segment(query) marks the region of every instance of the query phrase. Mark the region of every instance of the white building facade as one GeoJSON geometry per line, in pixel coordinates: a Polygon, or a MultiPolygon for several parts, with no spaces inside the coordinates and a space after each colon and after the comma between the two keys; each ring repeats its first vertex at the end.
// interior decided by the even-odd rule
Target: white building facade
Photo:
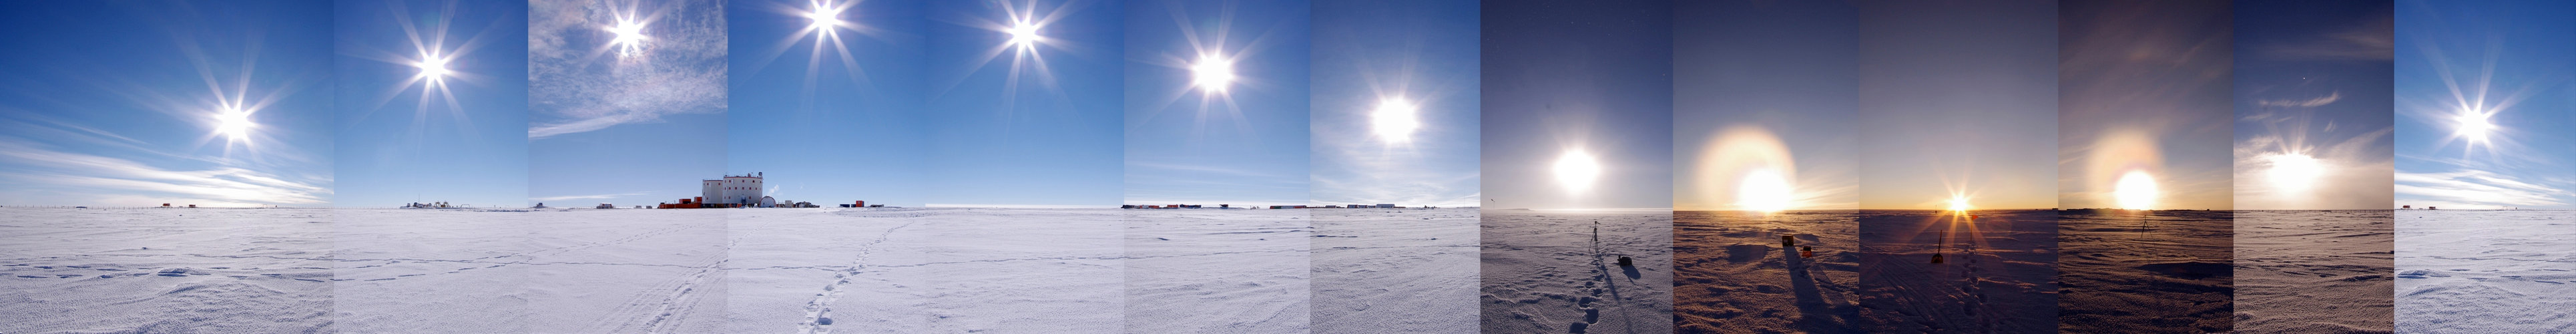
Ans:
{"type": "Polygon", "coordinates": [[[765,197],[764,192],[763,177],[761,173],[742,175],[726,175],[722,179],[712,180],[704,180],[705,188],[701,191],[707,202],[716,204],[761,205],[765,197]]]}

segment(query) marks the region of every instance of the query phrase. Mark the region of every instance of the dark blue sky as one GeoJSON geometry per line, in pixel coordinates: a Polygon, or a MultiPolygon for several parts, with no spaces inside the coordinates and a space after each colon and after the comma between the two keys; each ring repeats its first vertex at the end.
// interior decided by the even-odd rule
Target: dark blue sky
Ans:
{"type": "Polygon", "coordinates": [[[1668,208],[1672,206],[1673,116],[1673,27],[1670,3],[1661,1],[1487,1],[1483,9],[1482,172],[1485,207],[1548,209],[1668,208]],[[1578,150],[1597,160],[1598,179],[1563,181],[1558,162],[1578,150]]]}
{"type": "Polygon", "coordinates": [[[1478,2],[1467,0],[1411,1],[1329,0],[1315,2],[1312,114],[1312,194],[1314,203],[1333,205],[1386,203],[1410,206],[1475,206],[1480,202],[1478,159],[1480,119],[1478,33],[1478,2]],[[1410,131],[1377,132],[1380,107],[1387,104],[1412,105],[1414,116],[1386,118],[1390,125],[1410,120],[1419,124],[1410,131]]]}
{"type": "Polygon", "coordinates": [[[0,201],[12,205],[150,206],[165,203],[184,205],[321,207],[331,205],[333,157],[333,6],[326,2],[286,1],[165,2],[80,2],[28,1],[0,3],[0,46],[0,64],[11,74],[0,77],[0,189],[0,201]],[[220,132],[227,109],[239,110],[250,124],[238,132],[220,132]]]}
{"type": "Polygon", "coordinates": [[[1687,1],[1676,6],[1676,16],[1705,18],[1675,22],[1674,138],[1677,171],[1674,195],[1676,210],[1750,210],[1742,191],[1749,178],[1772,174],[1785,178],[1793,189],[1788,209],[1850,209],[1858,206],[1858,136],[1852,121],[1857,115],[1857,8],[1843,1],[1687,1]]]}
{"type": "Polygon", "coordinates": [[[2234,6],[2236,56],[2233,64],[2235,189],[2236,208],[2251,210],[2356,209],[2386,209],[2391,201],[2392,117],[2392,1],[2237,1],[2234,6]],[[2300,165],[2312,162],[2318,169],[2307,173],[2300,165]],[[2276,173],[2275,166],[2288,166],[2276,173]]]}
{"type": "Polygon", "coordinates": [[[1305,1],[1220,1],[1138,0],[1125,3],[1124,153],[1124,202],[1131,204],[1304,204],[1309,202],[1309,110],[1310,4],[1305,1]],[[1204,57],[1231,61],[1232,80],[1216,92],[1197,85],[1194,70],[1204,57]]]}
{"type": "Polygon", "coordinates": [[[1108,206],[1121,202],[1123,74],[1125,37],[1120,30],[1127,15],[1117,1],[1004,1],[943,1],[931,6],[926,88],[929,113],[924,128],[932,129],[925,171],[938,184],[928,192],[928,202],[945,205],[1108,206]],[[1013,44],[1008,30],[1023,18],[1036,28],[1037,40],[1027,45],[1013,44]]]}
{"type": "Polygon", "coordinates": [[[529,189],[530,201],[558,205],[608,202],[641,206],[701,195],[699,180],[717,178],[723,174],[753,172],[728,168],[727,79],[728,46],[721,0],[591,1],[542,1],[529,4],[529,189]],[[643,37],[630,54],[610,29],[628,21],[640,23],[643,37]]]}
{"type": "MultiPolygon", "coordinates": [[[[808,0],[732,1],[725,12],[732,54],[728,59],[730,107],[725,119],[726,171],[735,174],[761,172],[772,197],[827,205],[858,200],[898,206],[921,206],[930,187],[923,168],[931,113],[922,109],[929,9],[922,2],[900,1],[839,2],[836,17],[842,24],[818,29],[806,15],[816,10],[808,0]]],[[[673,179],[666,182],[681,186],[696,179],[673,179]]],[[[672,190],[694,190],[673,185],[672,190]]]]}
{"type": "Polygon", "coordinates": [[[2232,207],[2231,100],[2231,61],[2234,57],[2230,3],[2226,0],[2178,0],[2170,1],[2078,1],[2061,3],[2059,20],[2058,207],[2077,208],[2202,209],[2226,210],[2232,207]]]}
{"type": "Polygon", "coordinates": [[[1861,209],[1941,209],[1954,193],[1967,193],[1976,209],[2024,209],[2057,207],[2058,132],[2056,2],[2035,0],[1963,2],[1900,1],[1872,2],[1860,5],[1859,114],[1857,130],[1861,137],[1861,209]]]}
{"type": "Polygon", "coordinates": [[[2396,204],[2464,208],[2576,208],[2576,153],[2576,133],[2565,131],[2576,123],[2576,65],[2576,19],[2576,1],[2399,1],[2395,24],[2396,162],[2396,204]],[[2477,123],[2494,126],[2483,135],[2464,130],[2477,123]],[[2482,123],[2460,117],[2471,112],[2486,115],[2482,123]]]}
{"type": "Polygon", "coordinates": [[[334,145],[341,158],[336,165],[338,207],[392,207],[407,203],[448,202],[461,205],[518,205],[528,197],[528,130],[526,3],[510,1],[344,1],[335,7],[336,53],[334,79],[338,120],[334,145]],[[453,74],[429,80],[420,67],[434,52],[453,74]]]}

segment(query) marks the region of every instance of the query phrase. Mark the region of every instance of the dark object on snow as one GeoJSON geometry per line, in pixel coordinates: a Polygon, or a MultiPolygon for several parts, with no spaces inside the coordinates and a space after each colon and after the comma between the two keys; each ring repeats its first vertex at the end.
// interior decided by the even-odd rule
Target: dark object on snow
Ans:
{"type": "Polygon", "coordinates": [[[1943,255],[1937,253],[1931,257],[1931,264],[1940,264],[1944,262],[1943,255]]]}
{"type": "Polygon", "coordinates": [[[1796,247],[1795,242],[1794,235],[1782,235],[1780,238],[1784,248],[1789,248],[1796,247]]]}
{"type": "Polygon", "coordinates": [[[1616,264],[1623,267],[1628,267],[1633,266],[1633,262],[1631,258],[1626,256],[1622,256],[1617,259],[1616,264]]]}
{"type": "Polygon", "coordinates": [[[1801,252],[1801,258],[1813,258],[1814,254],[1812,247],[1804,246],[1800,246],[1801,252]]]}

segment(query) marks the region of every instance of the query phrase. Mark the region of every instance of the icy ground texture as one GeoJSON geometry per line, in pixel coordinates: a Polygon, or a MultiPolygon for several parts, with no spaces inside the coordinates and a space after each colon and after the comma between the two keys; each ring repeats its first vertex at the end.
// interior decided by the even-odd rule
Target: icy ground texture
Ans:
{"type": "Polygon", "coordinates": [[[2396,212],[2396,326],[2398,332],[2445,333],[2553,333],[2576,332],[2576,292],[2576,211],[2405,210],[2396,212]]]}
{"type": "Polygon", "coordinates": [[[338,209],[330,236],[334,242],[336,330],[356,332],[410,332],[421,331],[596,333],[619,332],[700,332],[721,330],[724,312],[727,244],[724,212],[713,210],[586,210],[519,212],[485,212],[452,210],[338,209]]]}
{"type": "Polygon", "coordinates": [[[2393,331],[2394,221],[2391,210],[2267,211],[2238,211],[2235,217],[2236,333],[2385,333],[2393,331]]]}
{"type": "Polygon", "coordinates": [[[1474,333],[1478,325],[1478,212],[1473,209],[1447,209],[1425,210],[1404,209],[1398,210],[1312,210],[1315,228],[1312,244],[1312,333],[1474,333]]]}
{"type": "Polygon", "coordinates": [[[333,322],[333,279],[329,210],[263,209],[68,209],[0,208],[0,332],[242,332],[287,333],[331,330],[333,322]]]}
{"type": "Polygon", "coordinates": [[[1623,211],[1578,212],[1514,210],[1482,211],[1481,242],[1481,323],[1482,333],[1662,333],[1672,331],[1672,216],[1670,211],[1637,212],[1623,211]],[[1618,256],[1631,256],[1635,266],[1624,267],[1614,264],[1618,256]],[[1597,245],[1593,233],[1596,220],[1599,228],[1597,245]]]}
{"type": "Polygon", "coordinates": [[[1699,211],[1674,213],[1675,305],[1679,333],[1854,333],[1859,314],[1857,289],[1858,260],[1856,215],[1850,211],[1793,211],[1771,214],[1740,211],[1699,211]],[[1781,247],[1780,236],[1793,236],[1798,246],[1813,247],[1815,257],[1801,258],[1797,249],[1781,247]]]}
{"type": "Polygon", "coordinates": [[[753,209],[729,210],[733,241],[727,332],[955,333],[974,332],[1025,333],[1115,333],[1123,327],[1122,273],[1126,267],[1122,251],[1125,217],[1116,209],[753,209]]]}
{"type": "MultiPolygon", "coordinates": [[[[1308,301],[1312,295],[1349,296],[1362,313],[1315,312],[1321,318],[1350,320],[1349,328],[1440,329],[1472,328],[1475,239],[1473,210],[1351,211],[1328,238],[1315,237],[1305,210],[929,209],[544,210],[529,212],[368,209],[0,209],[0,312],[0,332],[149,332],[772,333],[1091,333],[1152,332],[1296,333],[1310,328],[1308,301]],[[1320,256],[1308,256],[1310,239],[1334,239],[1320,256]],[[1335,278],[1334,285],[1309,287],[1307,276],[1335,278]]],[[[1344,326],[1328,319],[1312,326],[1344,326]]]]}
{"type": "Polygon", "coordinates": [[[1133,333],[1304,333],[1310,326],[1310,244],[1314,234],[1308,210],[1127,210],[1126,214],[1126,331],[1133,333]]]}
{"type": "Polygon", "coordinates": [[[2057,333],[2056,234],[2056,210],[2036,210],[1987,210],[1958,215],[1941,211],[1915,210],[1862,210],[1859,223],[1861,251],[1860,277],[1863,331],[1878,333],[1962,332],[1973,333],[2057,333]],[[1929,263],[1936,253],[1945,257],[1942,264],[1929,263]]]}
{"type": "Polygon", "coordinates": [[[2058,216],[2060,254],[2056,260],[2060,284],[2058,319],[2060,331],[2079,333],[2127,332],[2132,333],[2227,333],[2233,325],[2233,213],[2229,211],[2166,211],[2064,210],[2058,216]]]}

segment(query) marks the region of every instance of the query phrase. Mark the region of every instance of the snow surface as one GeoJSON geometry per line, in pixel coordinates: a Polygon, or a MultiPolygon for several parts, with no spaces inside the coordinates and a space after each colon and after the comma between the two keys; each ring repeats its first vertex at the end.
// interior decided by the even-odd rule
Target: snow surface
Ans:
{"type": "Polygon", "coordinates": [[[1310,245],[1313,235],[1308,210],[1132,210],[1126,212],[1126,331],[1134,333],[1275,333],[1304,332],[1310,327],[1310,245]]]}
{"type": "Polygon", "coordinates": [[[1329,328],[1360,332],[1464,332],[1473,318],[1476,243],[1474,210],[1356,210],[1330,213],[1332,223],[1310,223],[1310,210],[923,209],[759,209],[701,210],[570,209],[509,212],[375,209],[0,209],[0,301],[0,332],[446,332],[639,333],[643,332],[1084,333],[1151,332],[1284,333],[1329,328]],[[1315,295],[1339,298],[1332,303],[1309,303],[1315,295]],[[1332,285],[1311,286],[1310,276],[1332,285]]]}
{"type": "Polygon", "coordinates": [[[2267,211],[2238,211],[2235,217],[2235,291],[2236,331],[2242,333],[2387,333],[2393,331],[2394,265],[2392,253],[2396,243],[2392,210],[2267,211]]]}
{"type": "Polygon", "coordinates": [[[2043,210],[1989,210],[1972,212],[1973,218],[1940,211],[1918,210],[1863,210],[1859,219],[1861,253],[1859,281],[1864,332],[1879,333],[1960,332],[1989,333],[2057,333],[2056,233],[2057,211],[2043,210]],[[1944,256],[1943,264],[1929,263],[1935,253],[1944,256]]]}
{"type": "Polygon", "coordinates": [[[1672,331],[1672,214],[1668,211],[1644,212],[1572,212],[1516,210],[1482,211],[1481,242],[1481,325],[1483,333],[1660,333],[1672,331]],[[1631,256],[1635,266],[1623,267],[1613,263],[1618,256],[1631,256]],[[1597,220],[1598,242],[1593,232],[1597,220]]]}
{"type": "Polygon", "coordinates": [[[1675,212],[1674,223],[1676,331],[1684,333],[1855,333],[1859,314],[1858,281],[1857,216],[1851,211],[1792,211],[1773,214],[1738,211],[1675,212]],[[1800,257],[1796,248],[1781,247],[1780,236],[1793,236],[1798,246],[1812,247],[1815,257],[1800,257]]]}
{"type": "Polygon", "coordinates": [[[282,333],[320,331],[332,327],[334,275],[330,234],[332,214],[329,210],[264,209],[80,209],[0,208],[0,332],[239,332],[282,333]]]}
{"type": "Polygon", "coordinates": [[[2059,210],[2057,244],[2061,251],[2056,262],[2060,284],[2058,323],[2060,332],[2085,333],[2125,332],[2130,333],[2228,333],[2233,325],[2233,211],[2167,211],[2059,210]]]}
{"type": "Polygon", "coordinates": [[[1473,209],[1440,209],[1432,210],[1313,210],[1315,233],[1312,243],[1313,333],[1474,333],[1478,326],[1478,297],[1479,213],[1473,209]]]}
{"type": "Polygon", "coordinates": [[[2576,211],[2401,210],[2396,212],[2396,330],[2402,332],[2483,333],[2576,333],[2576,286],[2576,211]]]}

